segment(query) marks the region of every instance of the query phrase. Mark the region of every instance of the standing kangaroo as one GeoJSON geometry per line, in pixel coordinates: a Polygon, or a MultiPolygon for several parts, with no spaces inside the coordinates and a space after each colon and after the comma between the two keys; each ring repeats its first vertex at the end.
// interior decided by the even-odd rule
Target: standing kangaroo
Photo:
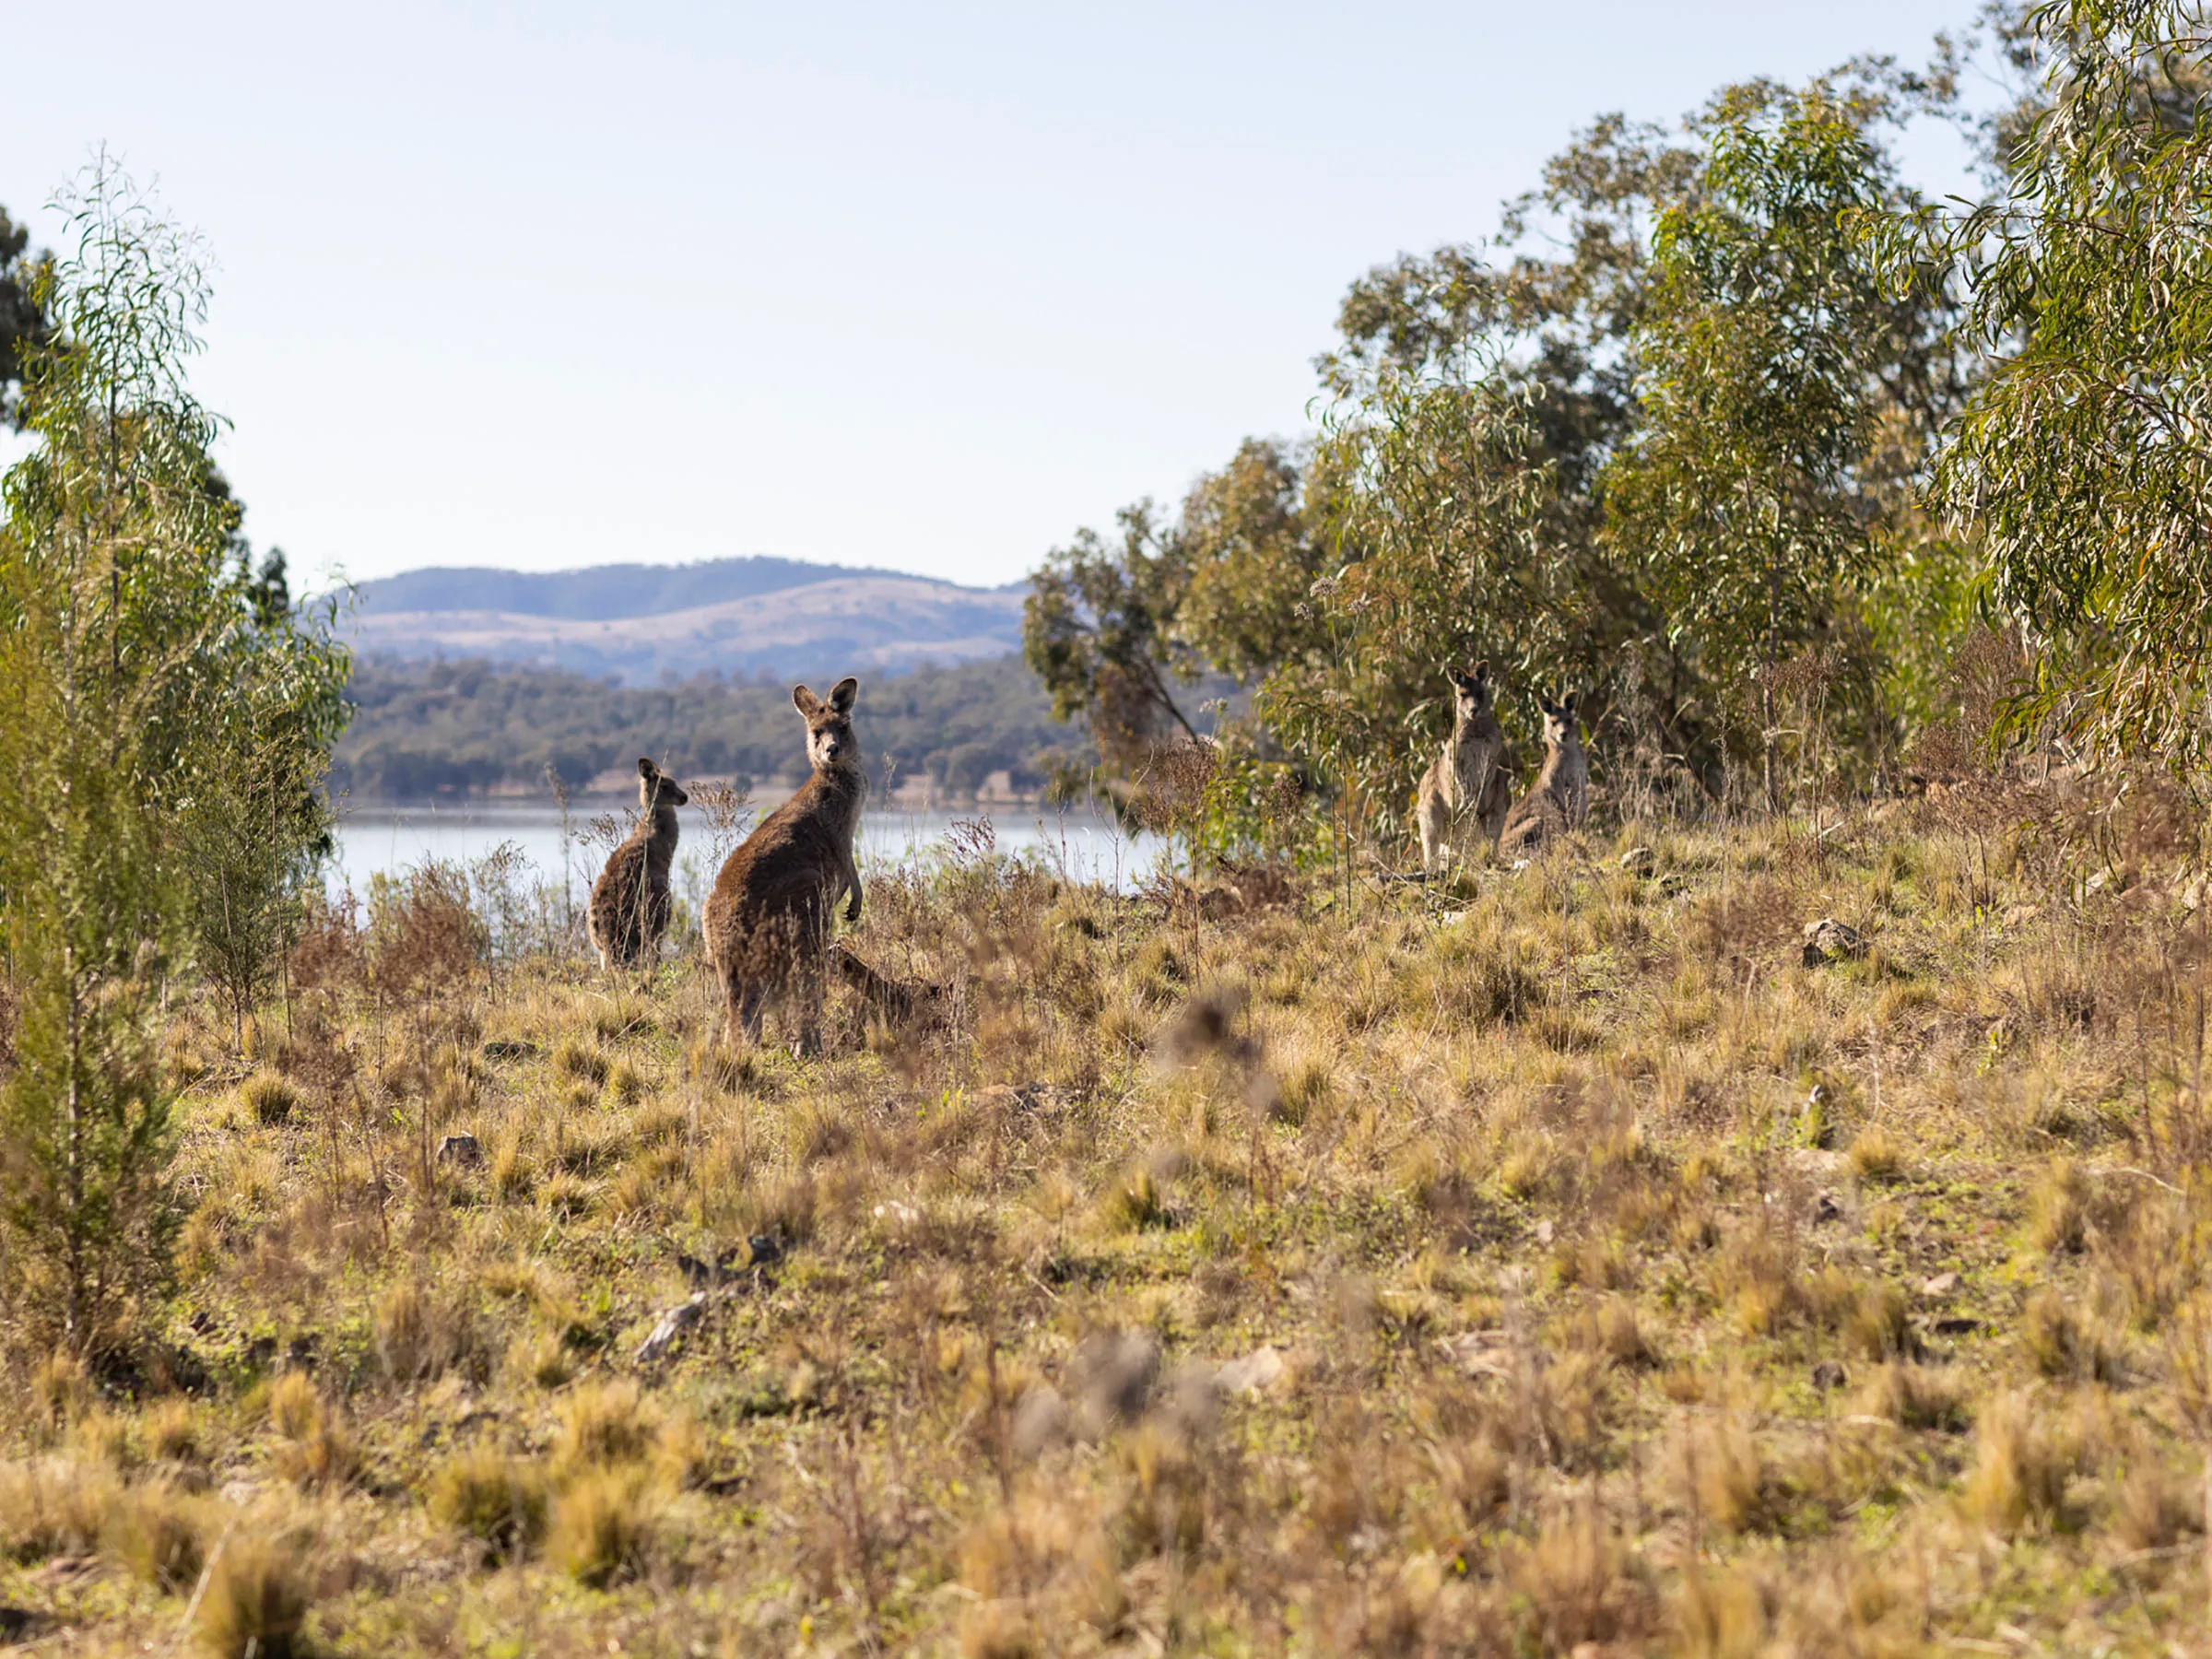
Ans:
{"type": "Polygon", "coordinates": [[[1492,707],[1492,689],[1487,660],[1477,664],[1471,675],[1454,667],[1446,671],[1456,693],[1454,727],[1447,745],[1421,780],[1417,813],[1425,870],[1433,875],[1441,868],[1465,824],[1477,825],[1487,846],[1495,844],[1506,818],[1510,797],[1505,741],[1492,707]]]}
{"type": "Polygon", "coordinates": [[[771,997],[796,1007],[800,1052],[818,1052],[835,905],[848,892],[847,921],[859,920],[863,890],[853,852],[866,782],[851,721],[858,682],[848,676],[833,688],[826,702],[801,684],[792,697],[806,723],[812,775],[793,797],[759,825],[725,862],[704,910],[703,935],[708,959],[726,995],[730,1030],[758,1041],[765,1006],[771,997]]]}
{"type": "Polygon", "coordinates": [[[605,971],[634,968],[653,962],[671,915],[669,874],[678,837],[677,807],[688,804],[688,794],[650,759],[641,758],[639,765],[641,820],[627,840],[614,851],[593,888],[587,916],[588,933],[605,971]]]}
{"type": "Polygon", "coordinates": [[[1576,694],[1569,693],[1559,706],[1541,697],[1547,752],[1541,771],[1529,794],[1514,806],[1504,825],[1500,845],[1507,853],[1529,853],[1561,831],[1579,827],[1586,817],[1588,766],[1576,724],[1576,694]]]}

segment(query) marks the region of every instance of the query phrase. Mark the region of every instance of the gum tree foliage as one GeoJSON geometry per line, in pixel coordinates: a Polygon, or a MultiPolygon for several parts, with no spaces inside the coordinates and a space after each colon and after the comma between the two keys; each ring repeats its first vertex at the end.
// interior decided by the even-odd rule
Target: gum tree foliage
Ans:
{"type": "MultiPolygon", "coordinates": [[[[104,159],[56,202],[69,234],[36,296],[53,329],[26,362],[22,413],[35,447],[5,478],[0,538],[0,931],[18,1018],[0,1084],[0,1287],[26,1335],[99,1355],[128,1345],[136,1312],[162,1287],[177,1211],[169,1182],[172,1094],[157,1060],[152,1024],[163,983],[192,943],[207,825],[259,810],[258,798],[238,790],[241,756],[315,744],[335,718],[344,660],[312,634],[258,620],[230,546],[236,513],[206,480],[216,422],[194,400],[184,379],[206,302],[199,253],[104,159]]],[[[297,845],[297,800],[276,808],[297,845]]]]}
{"type": "Polygon", "coordinates": [[[334,746],[350,712],[341,697],[351,672],[350,656],[332,641],[337,600],[320,600],[311,613],[294,613],[285,555],[274,547],[258,559],[241,529],[242,511],[224,476],[209,463],[201,482],[224,526],[227,566],[220,578],[234,617],[226,642],[236,696],[221,705],[218,726],[206,732],[194,788],[178,799],[179,833],[171,841],[185,877],[194,959],[232,1014],[233,1041],[242,1045],[244,1022],[273,988],[277,970],[295,936],[321,862],[335,847],[323,787],[334,746]]]}
{"type": "Polygon", "coordinates": [[[1088,772],[1060,764],[1053,783],[1061,794],[1089,793],[1140,821],[1158,813],[1147,793],[1188,794],[1189,747],[1204,738],[1223,745],[1207,754],[1231,762],[1225,772],[1207,760],[1202,770],[1226,780],[1255,759],[1279,767],[1276,747],[1248,721],[1222,719],[1220,695],[1233,684],[1252,687],[1317,638],[1308,594],[1324,563],[1307,499],[1311,485],[1299,451],[1277,441],[1248,439],[1225,468],[1200,478],[1172,517],[1147,500],[1121,511],[1118,542],[1084,529],[1035,574],[1024,614],[1024,658],[1051,695],[1054,719],[1081,722],[1091,736],[1099,765],[1088,772]]]}
{"type": "Polygon", "coordinates": [[[2156,0],[2081,0],[2034,8],[2025,21],[2048,72],[2048,106],[2023,124],[2000,195],[1971,214],[1922,216],[1918,236],[1889,235],[1883,245],[1892,261],[1947,256],[1967,296],[1965,335],[1997,359],[1936,465],[1930,500],[1955,523],[1978,525],[1987,551],[1991,602],[2032,641],[2030,686],[2011,706],[2006,731],[2066,730],[2103,759],[2154,752],[2178,767],[2202,764],[2209,748],[2205,703],[2212,670],[2212,134],[2206,100],[2212,35],[2199,6],[2156,0]]]}
{"type": "MultiPolygon", "coordinates": [[[[1596,724],[1618,743],[1653,741],[1709,787],[1718,787],[1720,750],[1698,715],[1699,685],[1685,658],[1670,650],[1657,607],[1596,535],[1602,521],[1594,483],[1606,459],[1637,425],[1632,333],[1645,305],[1651,223],[1665,205],[1696,193],[1702,171],[1702,147],[1678,141],[1663,127],[1606,114],[1546,166],[1542,186],[1506,205],[1497,245],[1452,245],[1374,269],[1351,286],[1338,315],[1342,344],[1318,366],[1343,410],[1402,401],[1406,386],[1488,381],[1524,414],[1526,465],[1548,476],[1535,535],[1547,602],[1566,605],[1573,624],[1506,653],[1503,719],[1525,745],[1534,742],[1533,693],[1577,686],[1596,724]]],[[[1419,747],[1440,740],[1451,718],[1434,661],[1406,734],[1419,747]]]]}
{"type": "Polygon", "coordinates": [[[1086,527],[1065,547],[1054,549],[1033,578],[1024,614],[1024,656],[1052,694],[1055,718],[1088,717],[1103,742],[1149,737],[1167,725],[1194,735],[1191,721],[1177,700],[1173,687],[1195,680],[1195,665],[1172,634],[1172,624],[1187,583],[1187,561],[1173,529],[1162,527],[1155,503],[1143,500],[1117,513],[1118,540],[1112,542],[1086,527]]]}
{"type": "Polygon", "coordinates": [[[1175,533],[1186,574],[1172,625],[1176,640],[1216,671],[1245,685],[1258,685],[1282,665],[1312,651],[1322,640],[1309,601],[1312,582],[1331,568],[1313,509],[1330,496],[1328,465],[1307,451],[1276,441],[1247,439],[1225,467],[1198,480],[1182,504],[1175,533]]]}
{"type": "Polygon", "coordinates": [[[1656,225],[1647,303],[1635,333],[1643,427],[1609,462],[1604,478],[1607,534],[1665,613],[1669,638],[1727,706],[1757,707],[1769,805],[1779,805],[1777,672],[1784,661],[1818,645],[1841,654],[1853,725],[1865,729],[1876,706],[1871,638],[1856,618],[1851,589],[1876,567],[1876,546],[1858,474],[1872,448],[1877,368],[1897,353],[1888,338],[1888,303],[1851,229],[1858,216],[1882,213],[1897,189],[1859,123],[1825,88],[1800,96],[1747,100],[1716,124],[1700,200],[1668,207],[1656,225]]]}

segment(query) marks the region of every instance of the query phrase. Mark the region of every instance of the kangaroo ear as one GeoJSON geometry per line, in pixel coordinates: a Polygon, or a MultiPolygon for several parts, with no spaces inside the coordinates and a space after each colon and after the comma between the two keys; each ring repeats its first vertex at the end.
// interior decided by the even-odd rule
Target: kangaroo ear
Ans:
{"type": "Polygon", "coordinates": [[[805,684],[794,687],[792,696],[794,706],[803,716],[811,719],[818,712],[822,706],[820,700],[805,684]]]}
{"type": "Polygon", "coordinates": [[[848,714],[853,707],[857,692],[857,678],[847,676],[834,686],[828,700],[829,706],[841,714],[848,714]]]}
{"type": "Polygon", "coordinates": [[[641,778],[651,779],[656,776],[657,769],[651,759],[641,757],[638,762],[638,768],[641,778]]]}
{"type": "Polygon", "coordinates": [[[1579,693],[1571,691],[1565,697],[1561,705],[1561,712],[1567,718],[1571,720],[1576,712],[1579,693]]]}
{"type": "Polygon", "coordinates": [[[1473,679],[1478,683],[1487,684],[1490,677],[1489,664],[1486,658],[1478,661],[1473,672],[1473,679]]]}

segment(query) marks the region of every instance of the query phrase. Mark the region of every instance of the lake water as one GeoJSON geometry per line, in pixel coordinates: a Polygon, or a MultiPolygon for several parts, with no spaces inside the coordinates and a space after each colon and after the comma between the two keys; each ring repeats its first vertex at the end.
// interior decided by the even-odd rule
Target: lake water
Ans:
{"type": "MultiPolygon", "coordinates": [[[[469,802],[423,806],[340,806],[333,881],[365,894],[371,874],[397,870],[432,859],[467,863],[510,842],[541,877],[558,887],[565,870],[580,889],[587,889],[609,852],[608,817],[626,833],[631,812],[607,803],[571,806],[565,841],[561,815],[553,804],[469,802]]],[[[959,813],[883,810],[865,813],[858,849],[864,870],[948,852],[955,823],[990,822],[995,850],[1015,855],[1033,851],[1070,878],[1127,889],[1150,871],[1162,846],[1157,837],[1127,835],[1110,819],[1092,814],[1019,806],[977,807],[959,813]]],[[[714,836],[703,812],[681,808],[677,887],[711,882],[714,836]]]]}

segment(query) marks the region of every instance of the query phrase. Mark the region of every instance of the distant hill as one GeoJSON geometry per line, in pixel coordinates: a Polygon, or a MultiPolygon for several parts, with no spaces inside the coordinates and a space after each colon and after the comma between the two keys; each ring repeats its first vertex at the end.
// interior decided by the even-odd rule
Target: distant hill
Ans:
{"type": "Polygon", "coordinates": [[[676,566],[625,564],[540,574],[484,568],[428,569],[362,582],[341,631],[359,651],[414,661],[470,659],[556,667],[643,686],[710,673],[800,677],[871,670],[879,675],[1001,656],[1020,648],[1021,588],[982,589],[889,571],[769,558],[741,558],[676,566]]]}

